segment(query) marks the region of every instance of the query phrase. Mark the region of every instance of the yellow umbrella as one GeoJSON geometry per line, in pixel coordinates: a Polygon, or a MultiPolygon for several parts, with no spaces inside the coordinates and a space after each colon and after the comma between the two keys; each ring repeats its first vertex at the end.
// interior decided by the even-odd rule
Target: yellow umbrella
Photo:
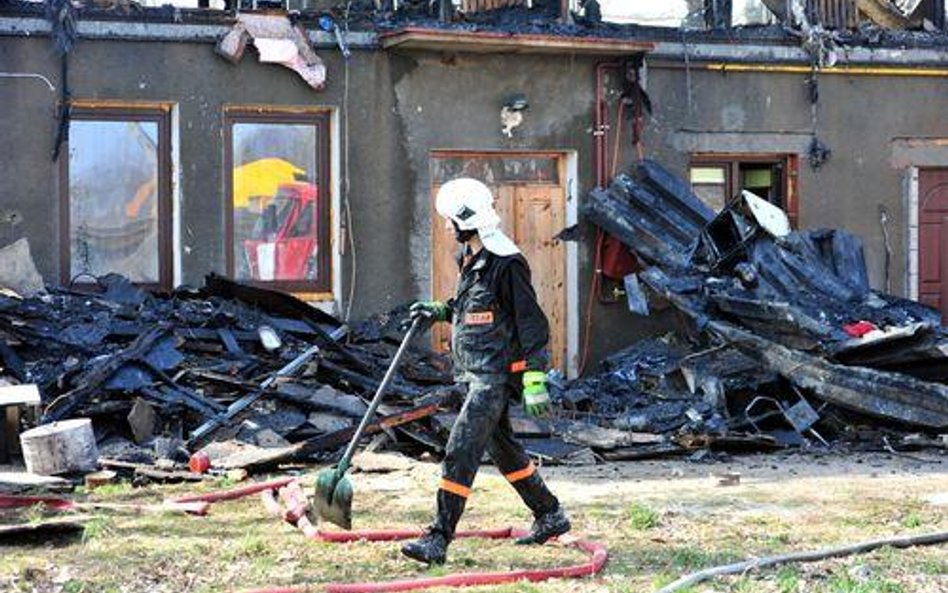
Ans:
{"type": "Polygon", "coordinates": [[[233,169],[233,208],[247,208],[250,204],[250,199],[254,197],[262,197],[259,208],[264,208],[272,197],[276,194],[280,185],[296,181],[298,175],[305,175],[306,171],[285,160],[277,158],[263,158],[233,169]]]}

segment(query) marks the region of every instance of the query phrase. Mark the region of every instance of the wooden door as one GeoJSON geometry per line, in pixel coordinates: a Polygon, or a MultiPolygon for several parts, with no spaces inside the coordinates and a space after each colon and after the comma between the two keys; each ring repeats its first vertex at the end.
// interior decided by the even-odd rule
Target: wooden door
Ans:
{"type": "MultiPolygon", "coordinates": [[[[562,242],[553,239],[565,226],[565,189],[563,184],[565,160],[560,154],[483,153],[476,154],[435,153],[432,157],[431,223],[432,227],[432,295],[434,299],[446,300],[454,295],[459,272],[456,257],[458,246],[451,230],[436,212],[434,200],[438,190],[445,181],[464,176],[474,177],[486,183],[494,193],[496,209],[502,221],[501,229],[516,242],[530,265],[532,281],[541,307],[549,319],[551,336],[549,346],[552,366],[566,372],[566,271],[565,248],[562,242]]],[[[450,344],[450,327],[442,324],[433,331],[433,344],[436,350],[446,351],[450,344]]]]}
{"type": "Polygon", "coordinates": [[[948,319],[948,167],[939,169],[920,169],[919,174],[919,282],[918,290],[919,301],[941,310],[944,318],[948,319]]]}

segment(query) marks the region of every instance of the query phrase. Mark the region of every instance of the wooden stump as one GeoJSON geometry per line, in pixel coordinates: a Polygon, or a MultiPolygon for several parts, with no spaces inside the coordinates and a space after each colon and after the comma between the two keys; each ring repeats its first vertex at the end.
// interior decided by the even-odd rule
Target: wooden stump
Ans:
{"type": "Polygon", "coordinates": [[[55,422],[23,432],[20,436],[20,440],[24,461],[29,472],[42,475],[53,475],[72,472],[90,472],[97,469],[98,454],[90,419],[85,418],[55,422]]]}

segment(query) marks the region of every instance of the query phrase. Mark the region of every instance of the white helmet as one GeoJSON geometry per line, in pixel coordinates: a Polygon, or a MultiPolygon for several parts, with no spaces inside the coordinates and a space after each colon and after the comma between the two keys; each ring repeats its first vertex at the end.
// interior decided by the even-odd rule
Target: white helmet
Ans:
{"type": "Polygon", "coordinates": [[[484,183],[472,178],[458,178],[444,184],[439,190],[436,197],[436,209],[441,216],[451,220],[462,230],[476,230],[481,241],[485,248],[492,253],[502,256],[512,255],[521,251],[500,229],[500,218],[493,206],[494,199],[490,190],[484,183]]]}

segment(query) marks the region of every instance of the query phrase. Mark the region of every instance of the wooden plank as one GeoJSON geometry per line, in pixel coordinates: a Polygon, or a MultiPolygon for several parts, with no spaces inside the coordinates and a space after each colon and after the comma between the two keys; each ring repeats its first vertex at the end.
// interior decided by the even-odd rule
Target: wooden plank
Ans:
{"type": "Polygon", "coordinates": [[[44,519],[34,522],[0,525],[0,540],[6,545],[35,545],[34,537],[42,537],[47,544],[54,535],[68,535],[73,532],[83,531],[84,525],[93,519],[93,516],[77,516],[57,517],[44,519]]]}
{"type": "MultiPolygon", "coordinates": [[[[432,290],[431,295],[434,300],[446,301],[454,296],[458,277],[458,268],[455,257],[457,250],[457,244],[450,229],[443,218],[438,214],[435,205],[435,197],[441,186],[435,184],[431,190],[430,212],[431,216],[430,220],[432,237],[431,270],[432,290]]],[[[449,351],[450,341],[450,331],[449,324],[435,324],[431,331],[432,346],[435,351],[444,352],[449,351]]]]}
{"type": "Polygon", "coordinates": [[[539,302],[550,322],[550,342],[549,347],[552,367],[563,369],[565,361],[566,328],[565,319],[565,254],[562,245],[554,242],[553,237],[562,227],[563,211],[557,198],[562,192],[562,188],[555,186],[527,186],[517,186],[515,239],[531,266],[532,278],[539,302]]]}
{"type": "Polygon", "coordinates": [[[72,489],[72,483],[66,479],[29,473],[25,472],[0,472],[0,492],[16,492],[34,489],[48,489],[57,490],[72,489]]]}

